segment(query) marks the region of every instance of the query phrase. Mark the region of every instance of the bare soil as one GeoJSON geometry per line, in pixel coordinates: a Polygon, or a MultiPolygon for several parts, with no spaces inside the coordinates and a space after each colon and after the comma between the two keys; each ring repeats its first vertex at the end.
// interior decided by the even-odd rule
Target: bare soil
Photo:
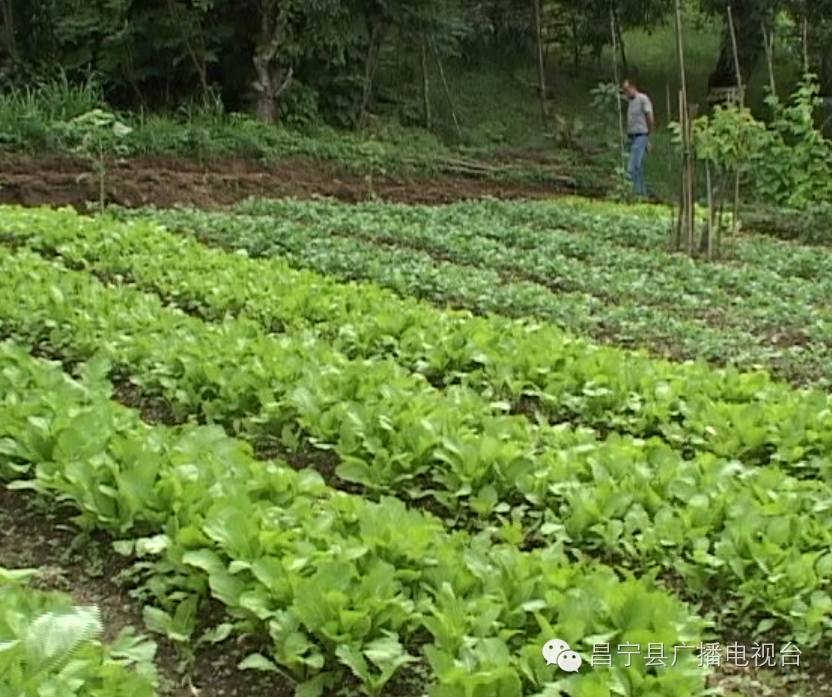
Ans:
{"type": "MultiPolygon", "coordinates": [[[[108,540],[102,536],[96,536],[73,548],[78,531],[71,522],[69,513],[64,514],[44,507],[37,497],[0,487],[0,565],[9,568],[36,568],[41,571],[37,584],[40,588],[68,593],[79,604],[91,604],[99,607],[106,630],[106,639],[111,640],[125,627],[132,626],[143,632],[141,608],[115,580],[119,572],[125,568],[126,561],[114,553],[108,540]]],[[[239,670],[235,667],[246,654],[247,647],[230,640],[209,650],[197,652],[194,662],[181,671],[177,668],[180,658],[171,643],[157,636],[153,636],[159,647],[156,663],[165,689],[160,694],[176,697],[289,697],[294,694],[294,686],[280,676],[239,670]]]]}
{"type": "MultiPolygon", "coordinates": [[[[488,197],[507,199],[542,198],[565,192],[551,183],[508,183],[485,178],[441,175],[431,176],[411,176],[400,174],[372,177],[346,172],[332,163],[294,158],[265,162],[240,159],[217,159],[202,163],[188,159],[138,158],[111,164],[106,180],[106,202],[129,207],[152,205],[163,207],[185,204],[210,209],[233,204],[249,197],[331,197],[347,202],[377,199],[400,202],[437,204],[488,197]]],[[[69,205],[81,208],[98,200],[98,179],[87,162],[69,157],[42,157],[0,156],[0,203],[24,205],[69,205]]]]}

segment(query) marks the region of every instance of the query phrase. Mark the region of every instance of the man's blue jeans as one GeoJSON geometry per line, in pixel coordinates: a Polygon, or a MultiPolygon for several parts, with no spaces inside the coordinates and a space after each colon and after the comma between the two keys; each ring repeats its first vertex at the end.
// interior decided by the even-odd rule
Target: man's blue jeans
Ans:
{"type": "Polygon", "coordinates": [[[634,191],[637,196],[647,196],[648,192],[645,173],[645,162],[649,138],[647,135],[630,136],[630,152],[628,169],[628,173],[633,184],[634,191]]]}

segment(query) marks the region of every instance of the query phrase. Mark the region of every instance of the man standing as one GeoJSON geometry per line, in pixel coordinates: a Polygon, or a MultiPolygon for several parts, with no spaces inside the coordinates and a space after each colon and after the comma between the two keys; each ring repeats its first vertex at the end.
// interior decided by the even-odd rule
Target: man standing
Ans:
{"type": "Polygon", "coordinates": [[[655,124],[653,106],[650,98],[639,90],[635,81],[631,78],[623,82],[623,94],[629,103],[627,117],[627,122],[630,150],[628,172],[633,184],[635,194],[640,197],[648,197],[648,192],[645,174],[645,165],[646,155],[650,148],[650,135],[654,129],[655,124]]]}

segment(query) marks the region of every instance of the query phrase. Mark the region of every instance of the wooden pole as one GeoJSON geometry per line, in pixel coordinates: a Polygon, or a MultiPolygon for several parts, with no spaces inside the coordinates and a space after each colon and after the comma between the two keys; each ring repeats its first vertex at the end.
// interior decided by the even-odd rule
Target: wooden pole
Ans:
{"type": "Polygon", "coordinates": [[[618,51],[620,55],[622,68],[626,73],[629,69],[629,65],[623,35],[621,29],[621,24],[617,17],[614,6],[613,7],[613,12],[616,19],[615,24],[616,36],[618,47],[618,51]]]}
{"type": "Polygon", "coordinates": [[[707,230],[708,240],[707,251],[709,259],[713,259],[714,253],[714,227],[713,223],[714,219],[713,196],[710,162],[706,160],[706,181],[707,193],[708,213],[707,230]]]}
{"type": "Polygon", "coordinates": [[[693,208],[694,202],[693,188],[694,184],[691,145],[692,135],[687,97],[687,86],[684,50],[682,15],[680,0],[675,0],[677,55],[680,78],[679,108],[682,137],[682,181],[680,223],[677,238],[680,244],[682,239],[687,238],[688,252],[693,255],[694,247],[694,229],[695,216],[693,208]]]}
{"type": "MultiPolygon", "coordinates": [[[[673,121],[673,115],[670,84],[667,81],[666,86],[666,123],[669,124],[673,121]]],[[[672,152],[672,143],[670,138],[667,139],[667,151],[668,175],[672,176],[673,171],[672,152]]]]}
{"type": "Polygon", "coordinates": [[[734,64],[736,77],[736,81],[739,92],[740,106],[744,106],[744,91],[738,49],[738,45],[732,11],[730,4],[727,9],[728,21],[733,51],[734,64]]]}
{"type": "Polygon", "coordinates": [[[541,4],[540,0],[533,0],[534,7],[537,53],[538,88],[543,129],[548,130],[548,117],[546,103],[546,86],[545,63],[544,46],[543,37],[541,4]]]}
{"type": "Polygon", "coordinates": [[[455,109],[453,100],[445,74],[444,68],[441,59],[439,52],[436,46],[435,42],[431,41],[432,47],[439,71],[441,80],[443,84],[443,88],[447,99],[459,141],[462,141],[462,133],[455,109]]]}
{"type": "MultiPolygon", "coordinates": [[[[671,182],[673,178],[673,147],[672,138],[667,138],[667,154],[668,182],[671,182]]],[[[671,91],[669,82],[666,82],[666,123],[669,124],[673,121],[673,112],[671,98],[671,91]]],[[[671,199],[670,205],[671,209],[670,216],[670,233],[668,238],[672,248],[673,244],[673,227],[676,216],[675,211],[675,202],[671,199]]]]}
{"type": "Polygon", "coordinates": [[[423,110],[424,122],[426,130],[431,130],[432,126],[432,120],[430,98],[430,93],[429,78],[427,56],[427,42],[423,35],[421,43],[421,60],[422,82],[423,110]]]}
{"type": "Polygon", "coordinates": [[[769,81],[769,86],[772,96],[776,96],[776,86],[774,68],[774,29],[768,30],[764,23],[762,28],[764,47],[766,55],[769,81]]]}
{"type": "Polygon", "coordinates": [[[720,193],[718,197],[715,206],[716,210],[715,214],[716,224],[716,248],[721,256],[722,250],[722,242],[724,226],[724,196],[722,192],[724,188],[724,183],[725,177],[720,177],[717,184],[720,193]]]}
{"type": "Polygon", "coordinates": [[[679,90],[678,97],[679,119],[683,150],[682,157],[682,162],[680,170],[680,203],[677,223],[672,247],[676,251],[681,250],[686,214],[686,179],[687,173],[684,150],[686,141],[685,134],[686,127],[685,124],[683,92],[679,90]]]}
{"type": "Polygon", "coordinates": [[[804,76],[809,73],[809,68],[810,64],[809,57],[809,41],[808,18],[804,16],[802,23],[802,32],[803,54],[803,60],[804,76]]]}
{"type": "Polygon", "coordinates": [[[687,219],[686,224],[688,232],[688,243],[689,253],[693,255],[695,248],[695,169],[692,146],[692,122],[690,108],[687,99],[687,95],[685,95],[685,100],[686,112],[685,117],[687,128],[687,149],[688,153],[687,164],[688,168],[687,181],[687,219]]]}
{"type": "MultiPolygon", "coordinates": [[[[621,81],[618,67],[617,46],[618,41],[615,15],[614,10],[611,5],[610,10],[610,25],[612,41],[612,52],[613,70],[614,78],[617,90],[621,88],[621,81]]],[[[621,158],[623,163],[626,151],[625,146],[625,131],[623,110],[621,97],[617,96],[618,114],[618,118],[621,158]]]]}
{"type": "Polygon", "coordinates": [[[675,0],[676,26],[677,52],[678,64],[680,75],[680,88],[685,104],[687,103],[687,93],[686,72],[684,56],[684,47],[682,31],[682,17],[681,8],[679,0],[675,0]]]}
{"type": "MultiPolygon", "coordinates": [[[[744,108],[744,90],[740,66],[735,28],[731,6],[729,4],[728,11],[728,17],[734,56],[737,85],[739,92],[740,107],[744,108]]],[[[737,161],[734,179],[734,193],[732,223],[732,237],[736,235],[737,227],[737,217],[739,209],[740,197],[740,189],[741,163],[737,161]]]]}

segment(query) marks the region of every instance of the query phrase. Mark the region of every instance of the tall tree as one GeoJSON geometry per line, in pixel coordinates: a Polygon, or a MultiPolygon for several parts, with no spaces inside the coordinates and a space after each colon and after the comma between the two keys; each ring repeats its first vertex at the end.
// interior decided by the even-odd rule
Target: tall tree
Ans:
{"type": "Polygon", "coordinates": [[[806,20],[808,28],[810,68],[819,74],[822,94],[828,97],[832,96],[832,0],[786,0],[785,4],[796,25],[800,26],[806,20]]]}
{"type": "MultiPolygon", "coordinates": [[[[780,8],[780,0],[702,0],[702,9],[722,20],[726,19],[729,5],[731,7],[736,34],[738,59],[743,84],[747,84],[755,67],[764,54],[764,27],[769,25],[780,8]]],[[[720,49],[716,64],[709,77],[709,89],[733,87],[737,85],[736,63],[730,34],[726,21],[720,49]]]]}
{"type": "Polygon", "coordinates": [[[622,66],[629,67],[622,33],[628,30],[651,28],[657,25],[667,17],[672,6],[669,0],[588,0],[580,4],[567,0],[547,0],[543,5],[549,20],[551,40],[569,50],[577,67],[584,52],[588,51],[598,57],[605,46],[610,45],[612,40],[610,33],[610,14],[614,15],[618,33],[617,40],[622,66]]]}
{"type": "Polygon", "coordinates": [[[255,77],[253,85],[257,97],[256,108],[258,118],[267,122],[275,122],[278,114],[277,101],[292,79],[294,69],[289,60],[290,46],[290,23],[292,3],[279,0],[260,0],[257,4],[258,23],[253,58],[255,77]]]}

